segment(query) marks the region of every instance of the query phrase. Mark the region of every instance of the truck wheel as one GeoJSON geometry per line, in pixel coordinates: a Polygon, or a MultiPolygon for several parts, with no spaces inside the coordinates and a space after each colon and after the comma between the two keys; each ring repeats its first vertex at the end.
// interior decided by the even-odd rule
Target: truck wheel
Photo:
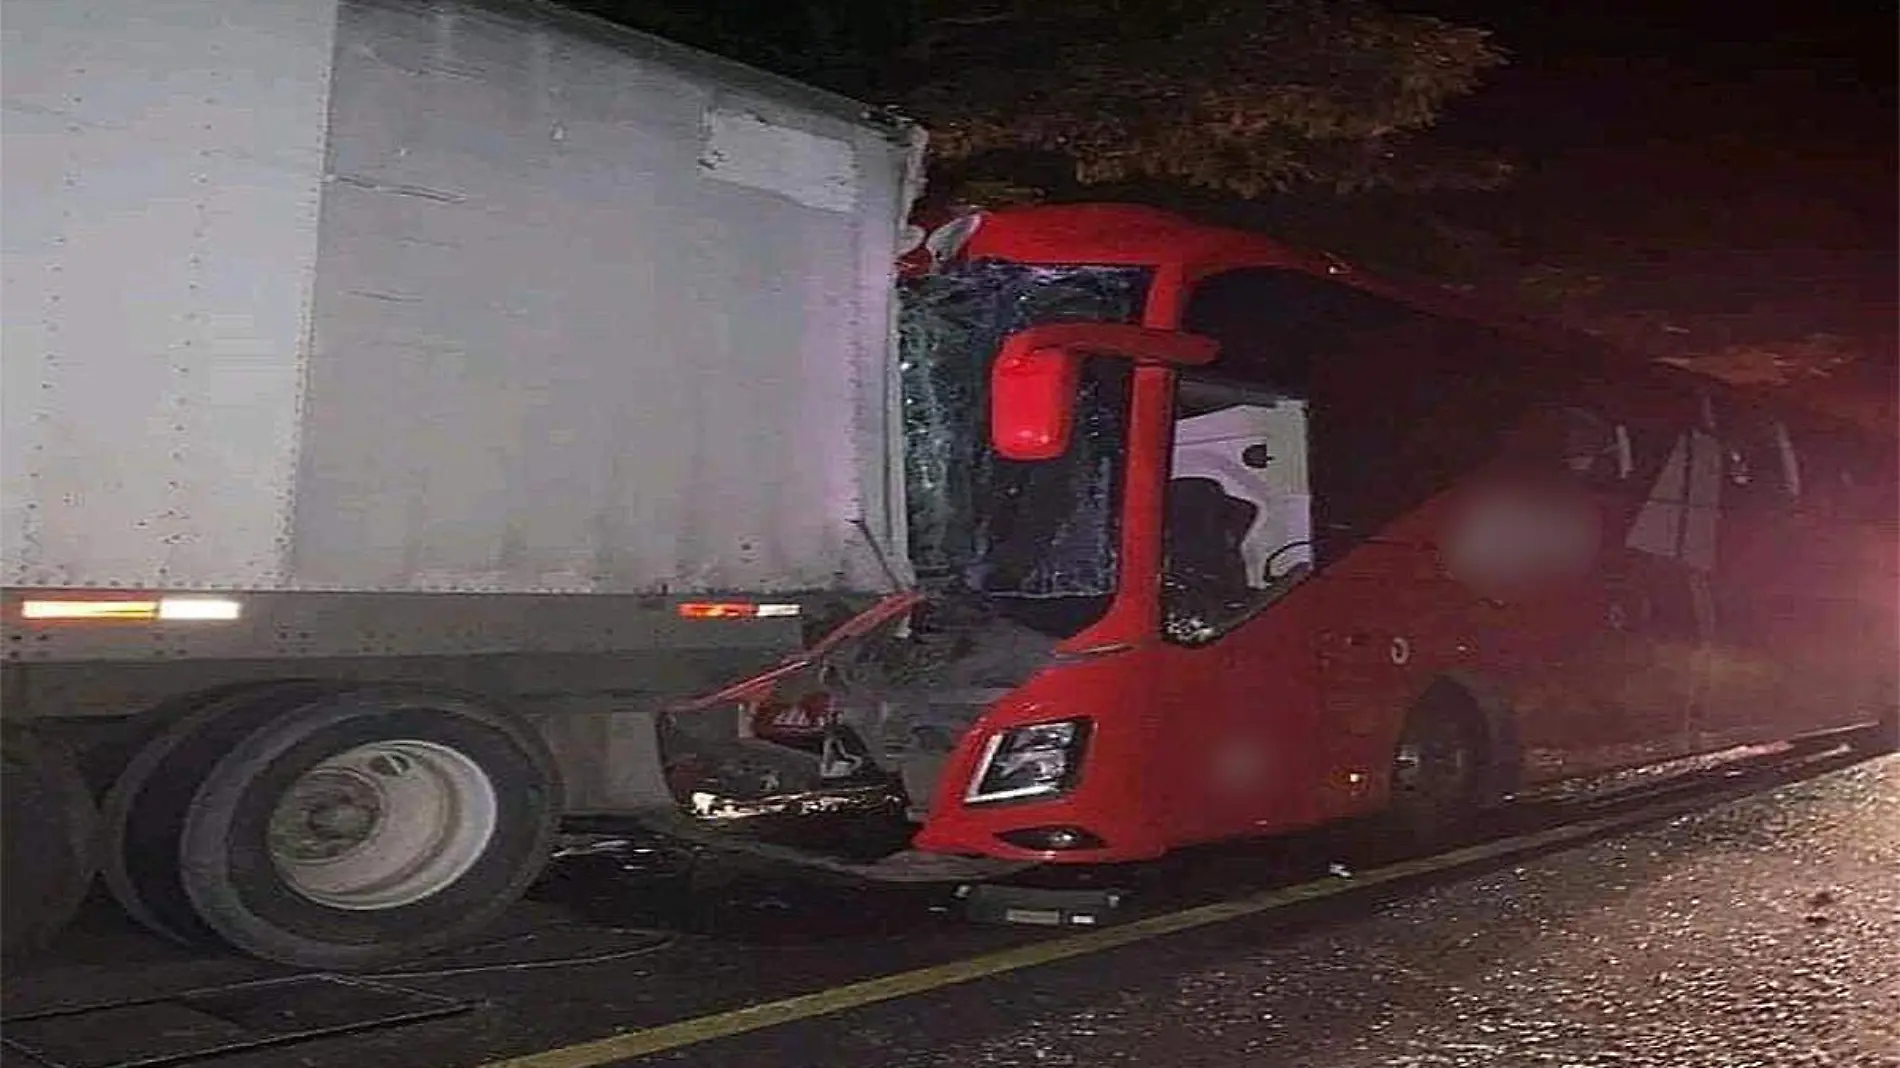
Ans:
{"type": "Polygon", "coordinates": [[[554,833],[561,796],[555,763],[534,729],[513,715],[458,695],[367,686],[319,696],[252,721],[243,737],[208,754],[177,839],[181,883],[198,918],[234,948],[294,966],[335,970],[373,968],[457,944],[493,921],[521,896],[543,867],[554,833]]]}
{"type": "Polygon", "coordinates": [[[1387,815],[1396,832],[1417,845],[1437,844],[1473,817],[1482,807],[1488,776],[1484,761],[1486,749],[1482,723],[1476,712],[1449,701],[1428,701],[1411,712],[1395,748],[1387,815]]]}
{"type": "Polygon", "coordinates": [[[103,801],[104,842],[101,859],[105,883],[126,913],[152,932],[187,945],[218,941],[213,931],[198,918],[179,877],[179,843],[192,800],[211,762],[261,722],[277,716],[281,709],[341,690],[341,685],[308,680],[282,680],[266,683],[246,683],[179,697],[160,704],[138,718],[136,736],[143,739],[119,773],[103,801]]]}
{"type": "Polygon", "coordinates": [[[182,717],[245,692],[285,685],[285,679],[243,682],[172,696],[119,721],[86,746],[79,755],[80,769],[95,797],[103,800],[135,757],[151,742],[182,717]]]}
{"type": "Polygon", "coordinates": [[[95,872],[96,809],[70,749],[63,745],[9,729],[0,739],[0,820],[4,823],[0,872],[0,948],[10,955],[40,948],[70,921],[81,905],[95,872]]]}

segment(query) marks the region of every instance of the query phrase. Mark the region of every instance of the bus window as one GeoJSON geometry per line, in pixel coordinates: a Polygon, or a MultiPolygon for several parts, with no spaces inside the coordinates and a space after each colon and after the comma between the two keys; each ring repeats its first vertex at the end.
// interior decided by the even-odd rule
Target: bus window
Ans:
{"type": "Polygon", "coordinates": [[[1723,446],[1725,489],[1725,507],[1730,504],[1739,509],[1787,509],[1800,495],[1800,473],[1793,442],[1784,424],[1755,412],[1742,410],[1725,413],[1717,432],[1723,446]]]}
{"type": "Polygon", "coordinates": [[[1191,643],[1211,639],[1276,600],[1311,569],[1311,498],[1306,471],[1306,404],[1298,399],[1196,377],[1184,377],[1178,388],[1165,530],[1164,633],[1176,640],[1191,643]]]}
{"type": "Polygon", "coordinates": [[[1310,514],[1313,563],[1323,567],[1489,461],[1495,452],[1498,434],[1519,416],[1528,395],[1559,388],[1567,368],[1480,325],[1435,315],[1334,281],[1281,269],[1247,268],[1212,276],[1199,284],[1184,311],[1181,328],[1220,341],[1221,356],[1206,372],[1302,403],[1309,451],[1310,514]]]}
{"type": "Polygon", "coordinates": [[[1570,476],[1595,489],[1612,490],[1631,476],[1634,462],[1629,428],[1594,411],[1575,406],[1554,406],[1536,408],[1508,432],[1500,450],[1502,460],[1514,467],[1570,476]]]}
{"type": "Polygon", "coordinates": [[[1892,523],[1900,516],[1900,502],[1895,501],[1897,487],[1890,469],[1884,472],[1876,459],[1882,450],[1847,432],[1810,432],[1795,439],[1800,466],[1803,507],[1825,517],[1850,522],[1892,523]]]}

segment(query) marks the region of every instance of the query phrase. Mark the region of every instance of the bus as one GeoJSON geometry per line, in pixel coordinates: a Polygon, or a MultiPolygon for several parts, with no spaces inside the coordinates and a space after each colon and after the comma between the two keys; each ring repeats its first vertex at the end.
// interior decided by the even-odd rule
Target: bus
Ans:
{"type": "Polygon", "coordinates": [[[1479,314],[1453,295],[1384,282],[1334,258],[1298,253],[1258,234],[1206,226],[1142,206],[1095,204],[1019,208],[962,216],[935,231],[904,279],[900,329],[909,555],[931,600],[909,623],[815,659],[803,682],[778,681],[749,706],[766,739],[786,709],[823,707],[778,736],[786,741],[821,722],[853,729],[904,780],[922,852],[1067,864],[1142,860],[1188,844],[1279,833],[1377,812],[1425,836],[1539,785],[1739,746],[1849,731],[1874,748],[1894,748],[1899,574],[1894,447],[1751,392],[1518,318],[1479,314]]]}

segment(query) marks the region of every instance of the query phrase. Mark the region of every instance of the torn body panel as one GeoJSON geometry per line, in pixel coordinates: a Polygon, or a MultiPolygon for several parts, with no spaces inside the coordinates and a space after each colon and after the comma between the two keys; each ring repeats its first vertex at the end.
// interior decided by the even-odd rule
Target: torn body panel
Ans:
{"type": "Polygon", "coordinates": [[[912,825],[928,821],[945,766],[984,715],[1053,661],[1058,645],[1099,620],[1120,587],[1121,496],[1131,399],[1129,370],[1121,360],[1088,360],[1077,387],[1074,436],[1064,455],[1037,463],[1014,463],[994,455],[987,438],[990,366],[1010,335],[1028,327],[1064,322],[1134,323],[1140,319],[1152,272],[1138,267],[1033,267],[993,262],[957,263],[905,282],[899,329],[909,561],[921,589],[886,597],[778,667],[671,710],[660,726],[666,778],[679,807],[702,827],[761,828],[791,819],[858,812],[872,819],[892,805],[912,825]]]}
{"type": "Polygon", "coordinates": [[[672,792],[702,818],[720,820],[877,806],[875,799],[898,799],[910,820],[924,820],[944,761],[988,707],[1020,685],[1053,659],[1057,640],[1001,615],[988,601],[965,591],[911,604],[915,613],[894,614],[888,601],[850,621],[807,654],[704,699],[675,708],[661,723],[661,751],[672,792]]]}

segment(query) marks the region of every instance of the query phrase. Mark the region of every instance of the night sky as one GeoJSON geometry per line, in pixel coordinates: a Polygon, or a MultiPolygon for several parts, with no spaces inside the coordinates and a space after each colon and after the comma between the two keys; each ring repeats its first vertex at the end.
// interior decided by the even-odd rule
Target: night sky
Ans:
{"type": "Polygon", "coordinates": [[[1475,94],[1454,104],[1440,131],[1457,142],[1503,150],[1521,165],[1511,188],[1453,204],[1452,215],[1484,229],[1507,234],[1526,255],[1605,266],[1626,282],[1616,300],[1676,309],[1696,333],[1681,340],[1693,346],[1831,333],[1854,335],[1866,355],[1844,378],[1858,389],[1893,390],[1900,371],[1895,335],[1897,202],[1896,19],[1893,5],[1813,2],[1746,5],[1684,0],[1618,5],[1535,5],[1477,0],[1401,0],[1396,8],[1489,28],[1512,61],[1475,94]]]}
{"type": "Polygon", "coordinates": [[[1526,5],[1463,0],[1417,0],[1404,8],[1490,28],[1513,60],[1477,94],[1455,105],[1443,132],[1462,141],[1494,144],[1517,156],[1524,167],[1521,185],[1536,193],[1546,181],[1569,178],[1601,191],[1664,194],[1673,199],[1729,201],[1754,195],[1787,201],[1774,210],[1719,221],[1763,228],[1737,237],[1778,243],[1809,241],[1836,247],[1895,248],[1896,16],[1882,5],[1793,4],[1729,5],[1677,0],[1606,12],[1584,5],[1526,5]]]}

